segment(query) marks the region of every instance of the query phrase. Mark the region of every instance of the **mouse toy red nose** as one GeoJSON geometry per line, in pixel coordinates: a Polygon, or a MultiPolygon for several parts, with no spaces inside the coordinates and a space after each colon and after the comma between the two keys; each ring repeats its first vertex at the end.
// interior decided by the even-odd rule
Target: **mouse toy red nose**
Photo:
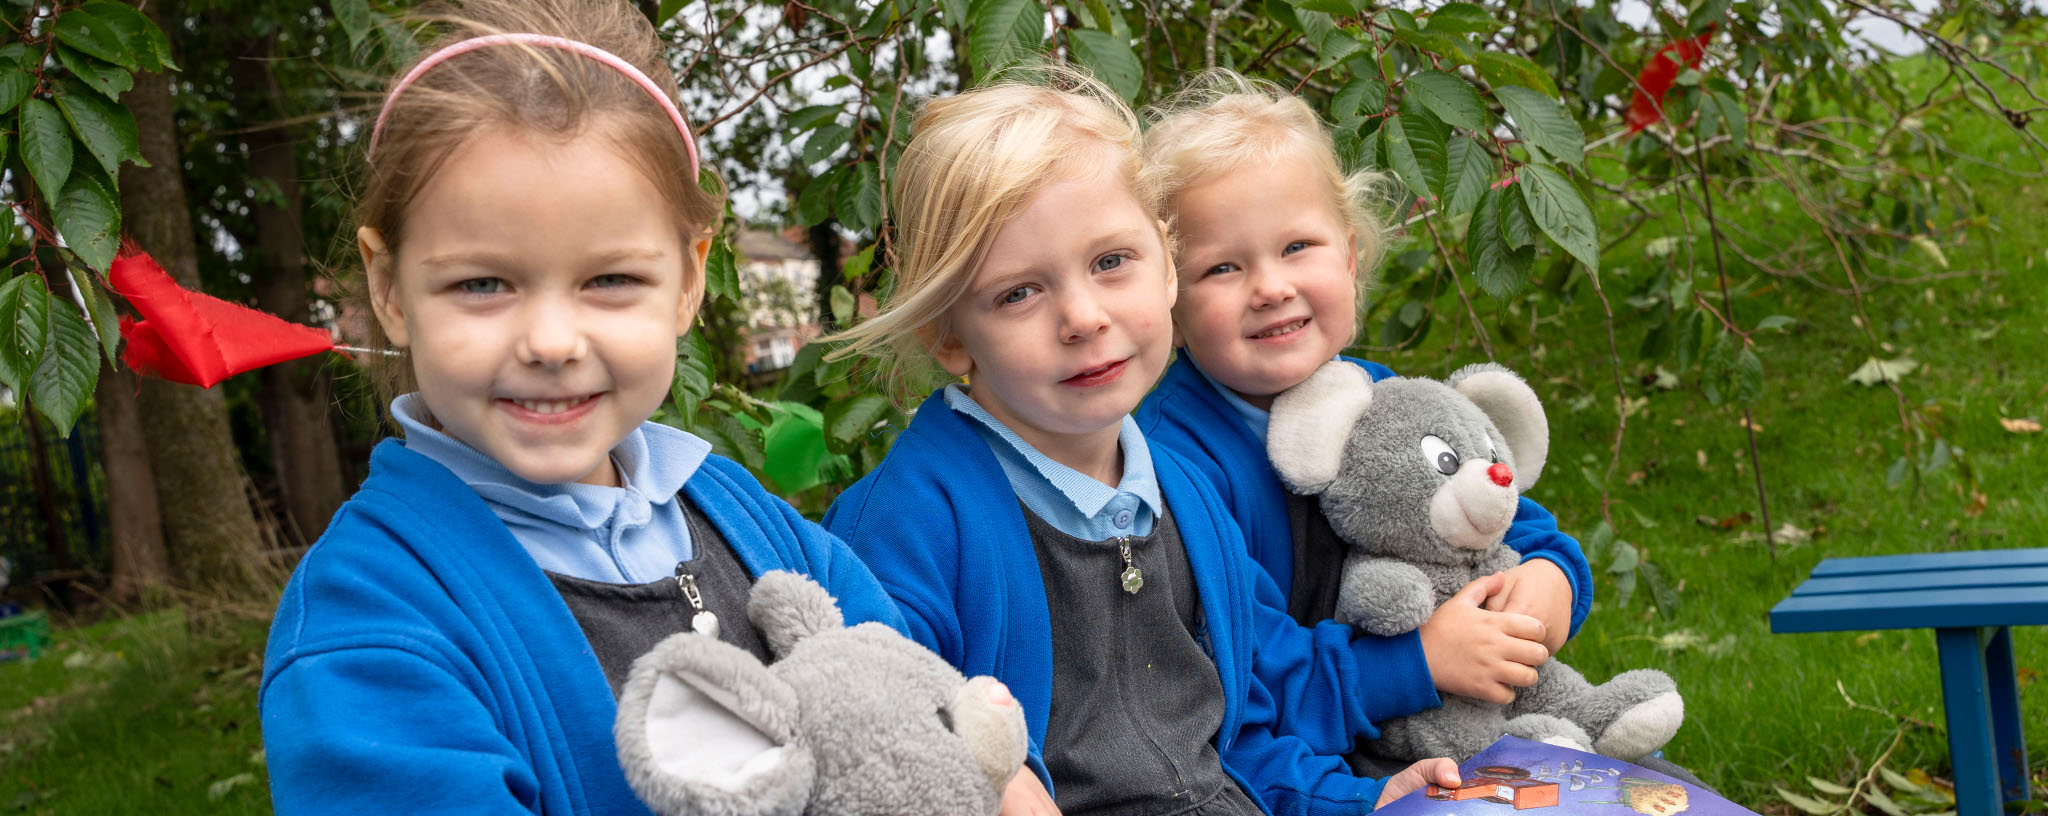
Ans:
{"type": "Polygon", "coordinates": [[[1494,463],[1488,468],[1487,473],[1492,482],[1500,486],[1505,487],[1511,484],[1513,480],[1513,474],[1509,467],[1503,463],[1494,463]]]}

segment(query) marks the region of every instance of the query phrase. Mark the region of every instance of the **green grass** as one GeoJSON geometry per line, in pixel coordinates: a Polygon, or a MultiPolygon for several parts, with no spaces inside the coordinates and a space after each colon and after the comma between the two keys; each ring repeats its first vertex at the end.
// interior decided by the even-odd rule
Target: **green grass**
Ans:
{"type": "Polygon", "coordinates": [[[59,814],[180,813],[205,814],[268,813],[270,809],[255,699],[265,622],[228,620],[193,626],[176,610],[56,630],[53,648],[35,661],[0,663],[0,802],[0,813],[59,814]]]}
{"type": "MultiPolygon", "coordinates": [[[[1939,235],[1955,278],[1909,284],[1870,282],[1865,305],[1879,348],[1855,321],[1852,299],[1800,280],[1776,280],[1729,256],[1730,283],[1745,285],[1733,308],[1744,326],[1776,313],[1800,318],[1789,331],[1758,333],[1766,393],[1752,408],[1773,526],[1792,525],[1812,537],[1768,553],[1754,519],[1728,529],[1702,524],[1758,511],[1758,496],[1738,406],[1710,404],[1689,371],[1672,391],[1649,386],[1655,364],[1637,362],[1642,330],[1617,334],[1626,392],[1649,402],[1630,418],[1611,492],[1614,524],[1680,590],[1675,608],[1656,611],[1642,590],[1624,607],[1613,602],[1611,577],[1595,565],[1607,598],[1560,657],[1597,679],[1632,667],[1656,667],[1674,675],[1687,699],[1687,724],[1666,754],[1742,804],[1768,812],[1791,813],[1772,786],[1814,795],[1806,777],[1853,785],[1899,736],[1885,767],[1949,775],[1938,669],[1931,631],[1772,635],[1766,614],[1823,558],[1956,549],[2048,547],[2048,437],[2007,431],[1999,419],[2048,417],[2048,179],[2013,177],[2002,168],[2038,168],[2009,129],[1981,120],[1934,124],[1958,150],[1990,159],[1993,166],[1957,163],[1951,182],[1972,188],[1993,226],[1939,235]],[[1908,445],[1893,392],[1847,382],[1847,375],[1872,356],[1910,356],[1921,365],[1901,381],[1908,413],[1957,451],[1951,464],[1889,488],[1887,471],[1908,445]]],[[[1494,354],[1535,382],[1551,414],[1552,458],[1531,495],[1556,512],[1565,530],[1583,534],[1600,522],[1598,476],[1607,470],[1615,421],[1615,373],[1598,304],[1580,305],[1509,344],[1496,337],[1494,354]]],[[[1830,251],[1784,192],[1771,191],[1738,203],[1716,202],[1746,250],[1842,290],[1848,287],[1830,251]]],[[[1639,323],[1623,299],[1669,262],[1629,254],[1658,236],[1680,236],[1689,248],[1698,287],[1712,287],[1713,262],[1698,211],[1687,229],[1669,196],[1648,203],[1671,216],[1647,227],[1609,259],[1601,278],[1623,327],[1639,323]]],[[[2048,768],[2048,685],[2029,681],[2048,672],[2048,629],[2014,630],[2031,764],[2048,768]]],[[[1420,350],[1378,355],[1395,369],[1436,376],[1484,356],[1467,344],[1448,350],[1440,339],[1420,350]]],[[[1887,277],[1906,278],[1942,272],[1917,250],[1903,245],[1887,277]]],[[[1526,328],[1527,305],[1504,309],[1488,301],[1481,317],[1526,328]]],[[[1626,213],[1608,201],[1601,215],[1611,229],[1626,213]]],[[[1440,315],[1465,319],[1456,300],[1443,300],[1440,315]]]]}

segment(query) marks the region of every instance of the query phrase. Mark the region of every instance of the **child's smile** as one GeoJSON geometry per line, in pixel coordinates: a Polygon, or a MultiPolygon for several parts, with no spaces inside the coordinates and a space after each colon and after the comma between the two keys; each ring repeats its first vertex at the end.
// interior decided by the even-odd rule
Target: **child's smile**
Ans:
{"type": "Polygon", "coordinates": [[[947,338],[933,351],[951,374],[969,377],[973,399],[1045,455],[1115,485],[1116,437],[1123,420],[1162,373],[1170,346],[1170,309],[1175,296],[1172,265],[1165,255],[1161,226],[1111,172],[1104,171],[1049,184],[1025,202],[997,233],[966,291],[945,316],[947,338]]]}
{"type": "Polygon", "coordinates": [[[1328,191],[1308,163],[1283,157],[1269,165],[1240,168],[1207,177],[1174,196],[1184,285],[1175,312],[1181,343],[1206,374],[1254,404],[1265,406],[1274,394],[1301,381],[1347,346],[1355,330],[1355,244],[1328,191]]]}
{"type": "Polygon", "coordinates": [[[533,483],[618,483],[608,452],[659,407],[673,375],[675,338],[688,329],[695,310],[703,244],[688,247],[654,186],[600,135],[586,134],[564,143],[508,131],[489,131],[473,137],[454,152],[416,198],[401,247],[388,247],[374,230],[361,235],[379,319],[394,343],[410,349],[421,398],[443,430],[533,483]]]}

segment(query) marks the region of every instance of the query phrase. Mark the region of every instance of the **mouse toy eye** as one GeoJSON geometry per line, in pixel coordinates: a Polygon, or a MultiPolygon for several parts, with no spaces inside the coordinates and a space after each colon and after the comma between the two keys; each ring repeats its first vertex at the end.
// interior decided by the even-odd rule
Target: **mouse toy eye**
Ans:
{"type": "Polygon", "coordinates": [[[1460,459],[1447,443],[1435,435],[1426,435],[1421,439],[1420,448],[1426,461],[1439,472],[1447,477],[1453,475],[1458,471],[1460,459]]]}

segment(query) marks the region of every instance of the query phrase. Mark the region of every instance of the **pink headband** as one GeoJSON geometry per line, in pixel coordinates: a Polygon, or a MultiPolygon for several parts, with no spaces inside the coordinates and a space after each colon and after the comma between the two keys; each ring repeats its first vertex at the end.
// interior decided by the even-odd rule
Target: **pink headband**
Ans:
{"type": "Polygon", "coordinates": [[[692,177],[699,173],[699,157],[691,130],[682,114],[669,96],[651,79],[627,61],[609,52],[586,43],[560,37],[531,33],[504,33],[466,39],[439,50],[423,59],[396,83],[387,97],[374,126],[370,139],[369,152],[373,153],[391,110],[391,102],[428,70],[453,57],[479,49],[497,45],[514,44],[561,49],[579,54],[609,66],[633,81],[657,101],[670,118],[682,137],[689,155],[692,177]]]}

